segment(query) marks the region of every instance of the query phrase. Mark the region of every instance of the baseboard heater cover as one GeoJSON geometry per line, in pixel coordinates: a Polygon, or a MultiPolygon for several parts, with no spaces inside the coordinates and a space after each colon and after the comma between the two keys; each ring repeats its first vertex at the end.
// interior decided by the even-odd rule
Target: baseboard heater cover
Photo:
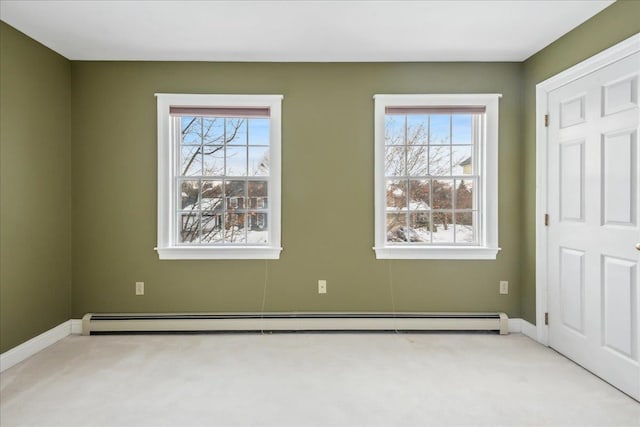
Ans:
{"type": "Polygon", "coordinates": [[[131,314],[117,313],[87,313],[82,320],[82,332],[84,336],[93,333],[183,332],[266,331],[272,332],[305,331],[467,331],[497,331],[501,334],[508,334],[508,316],[504,313],[325,313],[271,313],[162,313],[131,314]]]}

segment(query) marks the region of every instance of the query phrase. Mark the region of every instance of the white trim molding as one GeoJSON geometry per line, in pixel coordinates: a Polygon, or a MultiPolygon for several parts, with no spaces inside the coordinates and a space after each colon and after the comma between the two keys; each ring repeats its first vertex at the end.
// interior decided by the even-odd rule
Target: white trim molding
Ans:
{"type": "Polygon", "coordinates": [[[545,315],[548,311],[547,254],[547,228],[544,220],[548,207],[547,195],[548,191],[547,177],[548,141],[547,127],[545,125],[545,117],[548,113],[548,97],[551,92],[569,83],[596,71],[608,65],[640,51],[640,32],[625,40],[551,77],[536,85],[536,238],[536,340],[545,345],[548,345],[548,328],[545,324],[545,315]]]}
{"type": "Polygon", "coordinates": [[[419,247],[413,247],[397,246],[393,247],[387,246],[375,247],[376,255],[376,259],[438,259],[461,260],[471,259],[482,260],[495,260],[500,248],[474,247],[455,246],[419,247]],[[421,249],[429,250],[425,254],[421,249]]]}
{"type": "MultiPolygon", "coordinates": [[[[157,100],[158,166],[157,245],[156,250],[160,259],[278,259],[281,251],[281,114],[282,95],[234,95],[212,94],[177,94],[157,93],[157,100]],[[266,244],[178,244],[177,196],[176,171],[178,163],[178,147],[175,140],[176,128],[171,118],[170,107],[239,109],[265,108],[269,110],[269,175],[262,178],[268,182],[267,190],[268,198],[268,238],[266,244]]],[[[226,177],[214,177],[221,181],[226,177]]]]}
{"type": "Polygon", "coordinates": [[[508,322],[509,330],[510,333],[520,333],[538,342],[537,331],[536,326],[529,322],[523,319],[519,318],[510,318],[508,322]]]}
{"type": "MultiPolygon", "coordinates": [[[[498,154],[499,102],[502,94],[479,93],[475,94],[378,94],[374,96],[374,116],[375,174],[374,179],[375,197],[375,208],[374,249],[377,259],[444,259],[467,260],[495,260],[500,249],[498,238],[498,154]],[[385,118],[388,108],[401,108],[416,109],[421,107],[434,110],[439,108],[460,110],[471,107],[482,107],[484,113],[474,126],[473,134],[476,146],[473,153],[474,172],[478,180],[478,188],[474,189],[477,196],[474,206],[479,216],[476,229],[478,234],[477,244],[447,244],[443,245],[422,243],[387,243],[386,220],[387,209],[386,204],[385,145],[385,118]]],[[[409,177],[409,172],[405,171],[403,178],[409,177]]]]}
{"type": "Polygon", "coordinates": [[[68,336],[72,333],[72,320],[68,320],[53,328],[15,347],[5,352],[0,355],[0,373],[8,369],[51,345],[68,336]]]}
{"type": "Polygon", "coordinates": [[[72,319],[70,320],[71,324],[71,334],[74,335],[82,335],[82,319],[72,319]]]}

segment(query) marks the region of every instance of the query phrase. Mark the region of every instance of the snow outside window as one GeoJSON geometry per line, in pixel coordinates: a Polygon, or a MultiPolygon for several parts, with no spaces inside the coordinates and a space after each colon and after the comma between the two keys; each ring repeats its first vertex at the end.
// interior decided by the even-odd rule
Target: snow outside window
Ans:
{"type": "Polygon", "coordinates": [[[499,249],[497,245],[497,153],[498,95],[375,95],[375,108],[376,179],[375,188],[376,210],[375,249],[377,258],[456,259],[494,259],[499,249]]]}
{"type": "Polygon", "coordinates": [[[208,95],[158,94],[158,252],[161,259],[278,259],[280,251],[280,116],[282,95],[208,95]]]}

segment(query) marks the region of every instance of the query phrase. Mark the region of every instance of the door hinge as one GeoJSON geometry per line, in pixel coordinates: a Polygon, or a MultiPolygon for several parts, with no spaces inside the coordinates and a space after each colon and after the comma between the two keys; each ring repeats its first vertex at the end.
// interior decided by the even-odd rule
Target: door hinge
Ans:
{"type": "Polygon", "coordinates": [[[549,323],[549,313],[547,312],[545,312],[544,317],[544,321],[545,325],[548,325],[549,323]]]}
{"type": "Polygon", "coordinates": [[[549,226],[549,214],[545,214],[544,217],[544,224],[545,226],[549,226]]]}
{"type": "Polygon", "coordinates": [[[549,115],[547,114],[545,114],[544,119],[544,123],[545,127],[548,127],[549,125],[549,115]]]}

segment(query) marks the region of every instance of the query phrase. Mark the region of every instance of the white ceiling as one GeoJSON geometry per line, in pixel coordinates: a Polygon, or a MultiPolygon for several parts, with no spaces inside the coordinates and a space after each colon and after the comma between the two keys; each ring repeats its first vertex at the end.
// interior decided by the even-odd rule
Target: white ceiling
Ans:
{"type": "Polygon", "coordinates": [[[0,19],[71,60],[288,61],[522,61],[614,2],[597,0],[477,1],[306,1],[300,0],[278,1],[115,1],[81,0],[69,1],[47,0],[0,0],[0,19]]]}

